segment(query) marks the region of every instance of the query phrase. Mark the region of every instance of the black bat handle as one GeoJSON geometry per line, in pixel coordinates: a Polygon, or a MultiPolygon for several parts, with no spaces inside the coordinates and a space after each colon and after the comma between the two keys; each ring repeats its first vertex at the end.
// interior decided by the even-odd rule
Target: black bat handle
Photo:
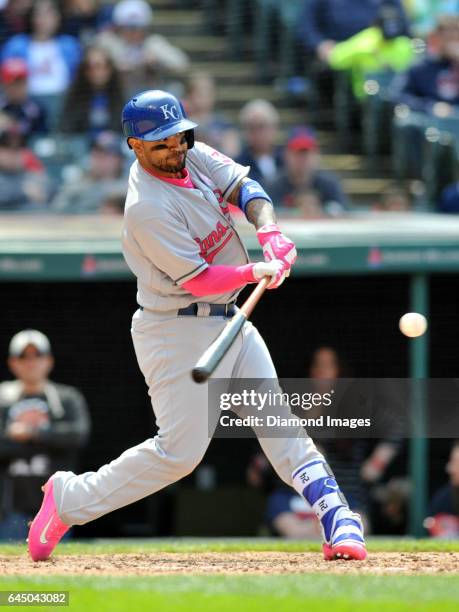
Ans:
{"type": "Polygon", "coordinates": [[[217,338],[205,351],[196,364],[192,371],[192,377],[195,382],[200,383],[205,383],[215,370],[247,320],[246,314],[239,310],[231,319],[217,338]]]}

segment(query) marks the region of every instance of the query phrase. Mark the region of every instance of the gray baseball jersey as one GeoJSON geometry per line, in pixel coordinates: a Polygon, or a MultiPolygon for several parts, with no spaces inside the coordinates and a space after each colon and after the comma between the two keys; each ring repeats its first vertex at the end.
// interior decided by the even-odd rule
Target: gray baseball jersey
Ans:
{"type": "Polygon", "coordinates": [[[247,252],[234,226],[226,200],[239,181],[249,173],[249,167],[242,166],[203,143],[197,141],[188,154],[186,167],[195,188],[184,187],[176,181],[166,181],[149,173],[136,160],[131,167],[125,211],[125,219],[123,235],[123,252],[128,265],[137,278],[138,284],[137,300],[140,305],[151,310],[164,311],[186,307],[194,302],[227,303],[236,299],[239,290],[229,293],[204,296],[198,299],[183,288],[183,284],[205,270],[209,264],[232,265],[242,265],[249,261],[247,252]]]}
{"type": "MultiPolygon", "coordinates": [[[[127,262],[138,279],[138,301],[143,307],[133,315],[131,332],[138,362],[148,387],[158,429],[157,435],[126,451],[115,460],[96,471],[78,475],[62,470],[53,476],[54,495],[60,517],[68,524],[82,524],[151,494],[184,477],[200,462],[210,442],[209,419],[216,423],[218,405],[208,405],[208,385],[197,385],[189,375],[198,358],[228,323],[224,316],[177,316],[176,310],[198,300],[183,288],[183,283],[197,275],[211,264],[241,265],[248,261],[247,253],[232,223],[225,200],[248,170],[200,142],[189,152],[186,165],[193,184],[188,188],[179,181],[161,179],[148,173],[136,161],[131,168],[125,216],[123,248],[127,262]]],[[[269,390],[279,391],[275,369],[265,343],[253,325],[247,322],[213,375],[220,379],[243,378],[264,380],[269,390]]],[[[294,470],[315,458],[324,460],[302,427],[293,427],[283,437],[264,438],[261,429],[254,428],[266,454],[281,477],[291,485],[294,470]]],[[[201,302],[227,303],[237,296],[236,292],[198,298],[201,302]]]]}

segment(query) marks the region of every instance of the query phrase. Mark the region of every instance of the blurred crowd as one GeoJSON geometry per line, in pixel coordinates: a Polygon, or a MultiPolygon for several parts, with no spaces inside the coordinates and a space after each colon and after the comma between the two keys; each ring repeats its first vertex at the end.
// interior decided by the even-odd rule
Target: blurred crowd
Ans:
{"type": "Polygon", "coordinates": [[[0,52],[0,184],[5,188],[0,190],[0,209],[20,212],[92,213],[119,214],[123,211],[126,172],[130,161],[128,150],[121,139],[120,114],[125,101],[137,91],[149,88],[177,88],[188,70],[191,61],[183,51],[172,45],[152,28],[153,10],[148,2],[141,0],[124,0],[112,4],[91,0],[15,0],[1,3],[0,18],[1,47],[0,52]]]}
{"type": "MultiPolygon", "coordinates": [[[[298,43],[295,67],[303,72],[287,81],[285,94],[300,77],[310,81],[315,94],[305,104],[304,123],[286,130],[277,108],[266,99],[251,100],[239,109],[238,121],[232,121],[218,108],[216,79],[213,74],[195,70],[190,56],[155,30],[155,4],[146,0],[99,0],[0,0],[0,211],[122,215],[126,175],[133,158],[120,133],[120,113],[125,101],[134,93],[149,88],[167,88],[182,98],[188,113],[199,125],[196,136],[243,164],[252,166],[251,175],[269,191],[280,215],[305,219],[321,219],[349,214],[356,207],[344,190],[339,177],[323,168],[314,112],[340,97],[338,74],[349,84],[349,94],[362,117],[372,90],[368,88],[368,76],[377,82],[394,117],[404,117],[394,134],[403,143],[417,141],[419,147],[411,147],[405,154],[406,175],[394,171],[393,183],[365,207],[376,212],[405,212],[417,209],[408,178],[422,178],[423,166],[421,155],[424,135],[433,118],[446,122],[435,127],[459,132],[459,2],[446,0],[300,0],[291,4],[298,13],[294,34],[298,43]]],[[[432,209],[450,213],[459,212],[459,186],[452,180],[442,185],[432,209]]],[[[264,6],[281,14],[283,5],[273,0],[253,0],[254,8],[264,6]]],[[[364,126],[350,124],[349,143],[364,126]]],[[[381,119],[375,116],[370,127],[381,119]]]]}
{"type": "Polygon", "coordinates": [[[328,98],[333,100],[335,123],[342,143],[345,136],[355,145],[355,133],[361,132],[364,156],[376,167],[381,161],[380,154],[384,153],[392,158],[392,173],[395,183],[370,207],[378,211],[403,211],[419,209],[450,213],[459,213],[459,195],[456,179],[458,174],[459,94],[459,3],[453,0],[366,0],[356,3],[351,0],[304,0],[299,15],[299,39],[307,60],[303,67],[316,92],[317,104],[324,106],[328,98]],[[411,179],[420,181],[425,198],[413,198],[408,188],[411,179]]]}

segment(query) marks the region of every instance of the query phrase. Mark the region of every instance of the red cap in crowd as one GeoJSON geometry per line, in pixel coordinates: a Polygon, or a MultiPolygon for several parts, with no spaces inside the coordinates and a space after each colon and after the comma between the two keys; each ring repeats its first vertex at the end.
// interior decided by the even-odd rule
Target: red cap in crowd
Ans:
{"type": "Polygon", "coordinates": [[[298,127],[293,130],[287,142],[287,149],[293,151],[318,151],[318,143],[313,131],[306,127],[298,127]]]}
{"type": "Polygon", "coordinates": [[[23,59],[17,58],[11,58],[6,60],[1,64],[0,71],[0,75],[1,81],[5,84],[9,84],[17,80],[22,79],[26,79],[28,75],[27,65],[23,59]]]}

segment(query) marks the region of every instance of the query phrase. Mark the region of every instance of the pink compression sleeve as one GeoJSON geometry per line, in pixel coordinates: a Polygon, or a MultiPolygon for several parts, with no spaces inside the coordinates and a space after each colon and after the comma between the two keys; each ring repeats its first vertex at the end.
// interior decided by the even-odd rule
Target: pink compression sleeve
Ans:
{"type": "Polygon", "coordinates": [[[242,287],[248,283],[257,281],[253,275],[253,268],[255,264],[251,263],[241,266],[212,265],[192,279],[186,282],[181,286],[196,297],[229,292],[242,287]]]}

